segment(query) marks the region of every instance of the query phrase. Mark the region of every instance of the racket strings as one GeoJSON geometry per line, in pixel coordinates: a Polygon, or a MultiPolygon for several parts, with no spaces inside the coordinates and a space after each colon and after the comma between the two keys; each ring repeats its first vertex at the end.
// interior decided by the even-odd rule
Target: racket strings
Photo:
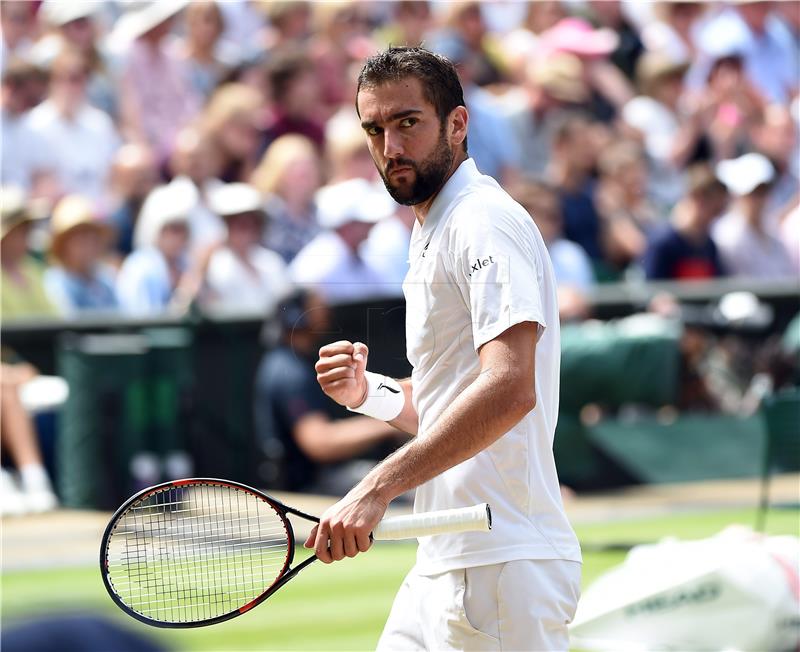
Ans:
{"type": "Polygon", "coordinates": [[[124,513],[115,527],[107,549],[107,574],[114,591],[128,607],[151,619],[166,622],[193,622],[212,619],[239,609],[260,595],[280,577],[287,565],[289,535],[283,520],[270,504],[245,491],[221,485],[202,484],[168,488],[147,496],[124,513]]]}

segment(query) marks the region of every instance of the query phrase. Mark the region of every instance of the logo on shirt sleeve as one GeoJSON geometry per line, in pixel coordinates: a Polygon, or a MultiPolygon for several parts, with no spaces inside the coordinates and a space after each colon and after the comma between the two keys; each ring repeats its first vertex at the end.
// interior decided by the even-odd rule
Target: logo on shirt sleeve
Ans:
{"type": "Polygon", "coordinates": [[[477,258],[470,263],[471,268],[467,275],[471,278],[474,275],[478,273],[488,267],[495,264],[496,262],[493,255],[489,255],[488,257],[477,258]]]}

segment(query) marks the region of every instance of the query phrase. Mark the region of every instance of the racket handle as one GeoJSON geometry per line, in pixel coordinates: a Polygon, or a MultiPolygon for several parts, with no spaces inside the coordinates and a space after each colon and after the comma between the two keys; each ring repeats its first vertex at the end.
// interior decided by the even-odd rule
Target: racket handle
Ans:
{"type": "Polygon", "coordinates": [[[484,503],[470,507],[391,517],[384,519],[377,525],[372,534],[374,540],[394,540],[405,539],[449,533],[469,531],[487,531],[491,529],[491,511],[488,504],[484,503]]]}

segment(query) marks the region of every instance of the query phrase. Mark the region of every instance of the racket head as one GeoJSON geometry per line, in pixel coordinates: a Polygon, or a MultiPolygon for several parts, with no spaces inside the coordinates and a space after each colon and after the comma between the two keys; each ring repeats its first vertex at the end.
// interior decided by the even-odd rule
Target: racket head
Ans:
{"type": "Polygon", "coordinates": [[[286,506],[253,488],[236,482],[210,478],[195,478],[162,483],[146,489],[129,498],[114,514],[103,535],[100,551],[101,573],[105,587],[114,602],[129,615],[147,624],[169,628],[186,628],[216,624],[240,615],[265,600],[285,581],[294,557],[295,538],[291,524],[286,516],[286,506]]]}

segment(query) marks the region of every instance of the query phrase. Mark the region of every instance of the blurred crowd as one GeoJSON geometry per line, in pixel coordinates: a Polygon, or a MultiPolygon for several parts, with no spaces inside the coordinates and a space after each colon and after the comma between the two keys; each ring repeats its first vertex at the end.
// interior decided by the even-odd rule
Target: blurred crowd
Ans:
{"type": "Polygon", "coordinates": [[[2,1],[2,316],[7,319],[108,312],[141,316],[182,313],[194,306],[209,312],[267,315],[295,287],[315,289],[328,304],[401,294],[413,213],[390,200],[374,167],[353,106],[357,76],[365,57],[388,45],[423,45],[450,58],[458,66],[470,115],[469,152],[483,172],[497,178],[529,210],[547,241],[561,287],[564,320],[588,317],[595,283],[624,279],[796,278],[800,270],[800,211],[798,207],[800,2],[442,2],[130,1],[2,1]]]}

